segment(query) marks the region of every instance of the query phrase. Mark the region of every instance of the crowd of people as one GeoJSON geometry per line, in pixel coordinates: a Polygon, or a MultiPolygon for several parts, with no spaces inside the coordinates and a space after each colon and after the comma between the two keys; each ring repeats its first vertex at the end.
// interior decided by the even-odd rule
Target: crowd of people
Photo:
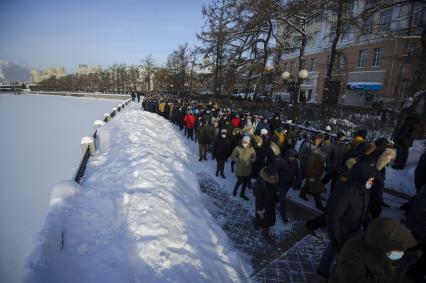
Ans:
{"type": "Polygon", "coordinates": [[[333,282],[392,282],[397,274],[410,277],[415,282],[424,282],[425,278],[426,196],[425,172],[426,154],[422,155],[417,166],[415,179],[417,195],[403,207],[406,211],[405,224],[382,216],[382,208],[388,206],[383,198],[387,166],[395,159],[399,162],[393,142],[384,137],[371,141],[367,140],[368,132],[364,129],[358,130],[350,139],[343,133],[332,134],[330,128],[310,134],[304,133],[295,125],[281,122],[280,113],[273,114],[269,117],[227,108],[212,101],[198,102],[189,97],[169,95],[146,94],[142,102],[143,109],[161,115],[180,128],[186,137],[199,144],[199,163],[208,160],[208,151],[216,162],[216,177],[226,178],[224,168],[228,161],[237,178],[231,194],[247,201],[246,189],[253,190],[256,213],[253,222],[255,229],[261,227],[263,236],[268,243],[275,244],[268,231],[276,223],[276,210],[285,224],[289,221],[286,210],[287,193],[292,188],[299,191],[299,197],[305,201],[312,195],[316,207],[323,213],[306,223],[308,231],[314,235],[317,228],[325,227],[331,241],[320,260],[317,273],[333,282]],[[325,206],[321,198],[330,182],[329,197],[325,206]],[[337,255],[339,255],[333,268],[330,268],[337,255]],[[397,265],[399,272],[394,273],[397,265]]]}

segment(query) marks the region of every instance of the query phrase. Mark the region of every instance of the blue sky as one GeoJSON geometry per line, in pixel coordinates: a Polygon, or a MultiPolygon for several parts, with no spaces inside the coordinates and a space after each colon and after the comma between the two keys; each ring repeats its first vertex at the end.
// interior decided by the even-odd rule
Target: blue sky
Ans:
{"type": "Polygon", "coordinates": [[[142,58],[151,52],[157,63],[161,64],[165,62],[168,54],[180,44],[187,42],[192,45],[197,43],[195,33],[199,32],[203,23],[203,19],[201,13],[202,5],[207,4],[208,0],[81,0],[0,0],[0,59],[8,60],[29,67],[34,67],[42,69],[53,66],[64,66],[67,72],[75,71],[78,64],[99,64],[104,67],[117,63],[139,64],[142,58]]]}

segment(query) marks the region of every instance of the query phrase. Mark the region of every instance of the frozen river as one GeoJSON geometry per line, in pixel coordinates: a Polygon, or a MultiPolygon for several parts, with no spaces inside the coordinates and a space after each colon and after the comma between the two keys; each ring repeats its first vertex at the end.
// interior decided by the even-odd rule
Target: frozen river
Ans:
{"type": "Polygon", "coordinates": [[[90,135],[94,132],[93,123],[95,119],[103,119],[103,114],[111,111],[120,101],[115,100],[80,98],[58,96],[24,95],[20,96],[0,94],[0,226],[0,282],[19,282],[22,269],[26,256],[31,250],[32,242],[42,223],[47,210],[52,186],[59,181],[71,178],[81,158],[80,141],[82,136],[90,135]]]}

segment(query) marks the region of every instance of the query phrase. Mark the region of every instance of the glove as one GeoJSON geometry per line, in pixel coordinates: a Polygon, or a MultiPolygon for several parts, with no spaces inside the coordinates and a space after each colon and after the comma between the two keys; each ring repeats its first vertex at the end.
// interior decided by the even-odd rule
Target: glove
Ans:
{"type": "Polygon", "coordinates": [[[259,215],[260,219],[264,219],[264,215],[266,211],[265,210],[265,209],[259,211],[258,209],[257,214],[259,215]]]}

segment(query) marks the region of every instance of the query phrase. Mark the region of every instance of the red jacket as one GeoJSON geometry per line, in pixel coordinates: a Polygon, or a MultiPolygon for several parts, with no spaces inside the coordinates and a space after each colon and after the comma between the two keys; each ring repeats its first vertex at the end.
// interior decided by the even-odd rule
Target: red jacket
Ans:
{"type": "Polygon", "coordinates": [[[191,114],[186,114],[184,118],[184,121],[187,129],[193,129],[195,125],[195,119],[196,119],[195,115],[191,114]]]}
{"type": "Polygon", "coordinates": [[[234,128],[236,128],[240,126],[241,122],[239,118],[238,117],[234,117],[231,121],[232,124],[234,128]]]}

